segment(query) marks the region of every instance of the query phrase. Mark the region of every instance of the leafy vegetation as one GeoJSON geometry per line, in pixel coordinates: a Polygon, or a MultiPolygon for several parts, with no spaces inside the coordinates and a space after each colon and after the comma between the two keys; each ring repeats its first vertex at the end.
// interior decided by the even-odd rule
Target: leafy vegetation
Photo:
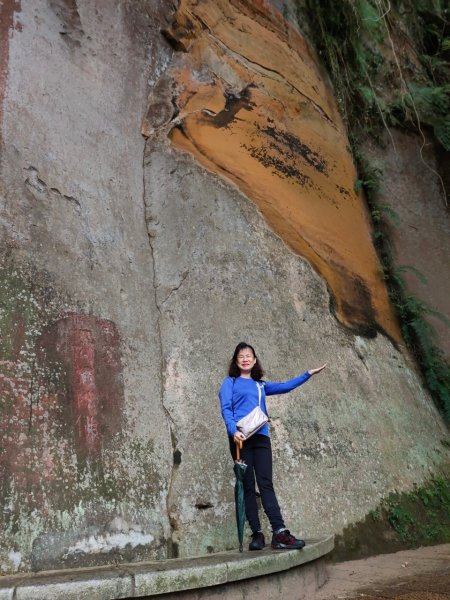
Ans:
{"type": "Polygon", "coordinates": [[[380,142],[380,134],[390,125],[416,128],[423,124],[432,126],[437,139],[448,151],[450,139],[450,25],[447,21],[450,11],[441,0],[343,0],[338,3],[328,0],[317,3],[312,0],[298,1],[299,22],[307,21],[309,34],[333,81],[339,106],[348,127],[352,144],[358,144],[358,139],[369,134],[380,142]],[[398,51],[393,39],[394,32],[398,39],[398,51]]]}
{"type": "Polygon", "coordinates": [[[382,184],[382,172],[378,165],[372,163],[357,152],[356,157],[361,179],[356,182],[356,186],[364,190],[374,226],[373,241],[381,260],[384,278],[388,286],[390,298],[398,314],[404,340],[414,354],[421,369],[428,388],[445,418],[450,422],[450,366],[438,344],[436,332],[427,318],[431,316],[443,322],[450,327],[450,321],[442,314],[434,310],[426,303],[408,291],[405,281],[405,273],[411,273],[426,285],[426,277],[412,265],[398,265],[394,263],[388,226],[397,226],[399,216],[388,206],[381,204],[377,201],[377,194],[382,184]]]}
{"type": "Polygon", "coordinates": [[[307,32],[331,77],[340,109],[347,127],[351,146],[359,175],[354,187],[364,192],[372,218],[374,229],[373,240],[382,264],[383,274],[399,317],[404,339],[417,358],[428,387],[440,409],[450,422],[450,368],[437,344],[436,334],[427,317],[433,316],[449,324],[446,318],[408,291],[404,277],[406,271],[412,272],[424,283],[424,276],[412,267],[394,265],[390,229],[398,224],[398,216],[392,208],[379,202],[379,193],[383,184],[382,168],[367,159],[362,150],[363,143],[369,136],[379,144],[384,145],[391,134],[390,127],[396,127],[416,130],[423,136],[422,126],[430,129],[445,151],[450,151],[450,26],[448,20],[450,9],[440,0],[345,0],[336,3],[331,0],[323,0],[319,3],[309,0],[298,0],[299,22],[306,23],[307,32]]]}
{"type": "MultiPolygon", "coordinates": [[[[383,514],[403,542],[408,542],[413,545],[450,542],[450,480],[441,478],[433,479],[427,486],[416,487],[412,492],[400,494],[392,493],[384,500],[378,512],[381,519],[383,514]]],[[[371,518],[376,518],[373,514],[371,518]]]]}
{"type": "Polygon", "coordinates": [[[387,119],[390,124],[397,126],[410,126],[416,123],[416,114],[420,122],[433,128],[434,135],[446,151],[450,151],[450,85],[436,86],[420,86],[411,84],[409,88],[408,92],[390,104],[387,119]]]}
{"type": "Polygon", "coordinates": [[[446,361],[443,353],[436,344],[436,332],[425,317],[431,315],[443,320],[448,326],[448,321],[445,316],[433,310],[425,303],[412,294],[406,292],[404,281],[397,272],[394,276],[399,285],[400,293],[396,292],[397,297],[392,293],[394,304],[400,316],[403,336],[408,345],[413,349],[420,365],[429,389],[448,421],[450,422],[450,367],[446,361]]]}
{"type": "Polygon", "coordinates": [[[420,545],[430,545],[450,542],[450,479],[440,476],[433,479],[421,486],[415,486],[411,492],[401,493],[394,492],[390,494],[380,502],[376,508],[369,512],[364,520],[350,525],[341,534],[336,536],[335,545],[332,557],[335,561],[361,558],[374,554],[390,552],[395,552],[406,547],[414,548],[420,545]]]}

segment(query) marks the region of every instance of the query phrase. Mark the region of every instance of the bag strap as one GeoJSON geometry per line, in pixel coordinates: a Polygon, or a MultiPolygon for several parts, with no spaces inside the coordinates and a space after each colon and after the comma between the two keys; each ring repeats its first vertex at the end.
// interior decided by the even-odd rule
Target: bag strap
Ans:
{"type": "Polygon", "coordinates": [[[258,403],[259,409],[261,406],[261,399],[262,395],[261,390],[264,386],[264,384],[259,383],[261,382],[256,382],[256,383],[258,390],[258,403]]]}
{"type": "MultiPolygon", "coordinates": [[[[261,391],[265,386],[265,382],[263,381],[259,382],[257,382],[258,387],[259,399],[259,405],[260,407],[261,399],[261,391]]],[[[270,417],[268,413],[267,406],[266,404],[266,414],[270,422],[270,417]]]]}
{"type": "MultiPolygon", "coordinates": [[[[264,388],[264,381],[260,382],[255,382],[257,386],[258,390],[258,406],[261,407],[261,397],[262,399],[261,389],[264,388]]],[[[233,416],[234,416],[234,409],[233,394],[234,386],[236,379],[237,378],[233,377],[232,392],[232,401],[231,399],[233,416]]],[[[267,406],[266,409],[266,414],[270,420],[270,416],[268,415],[267,406]]]]}

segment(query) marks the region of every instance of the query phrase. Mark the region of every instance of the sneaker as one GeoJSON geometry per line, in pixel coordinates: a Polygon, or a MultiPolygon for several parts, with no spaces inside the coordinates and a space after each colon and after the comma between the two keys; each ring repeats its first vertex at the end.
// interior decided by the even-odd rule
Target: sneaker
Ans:
{"type": "Polygon", "coordinates": [[[278,533],[274,533],[272,538],[271,547],[274,549],[302,549],[305,545],[305,541],[294,537],[289,530],[284,530],[278,533]]]}
{"type": "Polygon", "coordinates": [[[252,540],[249,545],[249,549],[250,551],[261,550],[265,547],[265,541],[264,534],[260,531],[257,532],[252,534],[252,540]]]}

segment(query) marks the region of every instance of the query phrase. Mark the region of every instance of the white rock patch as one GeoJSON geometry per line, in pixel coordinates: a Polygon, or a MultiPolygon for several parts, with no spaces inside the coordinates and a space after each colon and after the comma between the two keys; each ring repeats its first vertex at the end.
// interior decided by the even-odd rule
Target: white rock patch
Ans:
{"type": "Polygon", "coordinates": [[[66,558],[73,554],[83,553],[90,554],[107,553],[114,549],[123,548],[130,546],[133,548],[142,545],[149,544],[154,540],[154,536],[131,530],[127,533],[118,533],[93,536],[79,541],[74,545],[69,547],[63,558],[66,558]]]}

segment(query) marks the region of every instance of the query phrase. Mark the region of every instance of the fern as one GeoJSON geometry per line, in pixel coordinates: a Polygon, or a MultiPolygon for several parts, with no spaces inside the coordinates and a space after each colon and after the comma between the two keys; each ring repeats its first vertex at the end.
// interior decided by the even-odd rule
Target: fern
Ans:
{"type": "Polygon", "coordinates": [[[435,87],[429,86],[421,87],[411,84],[410,89],[411,96],[424,119],[431,121],[435,118],[435,114],[438,113],[443,115],[447,115],[450,105],[450,85],[435,87]]]}
{"type": "Polygon", "coordinates": [[[414,274],[421,282],[421,283],[425,284],[427,283],[427,279],[426,278],[418,269],[413,266],[407,265],[396,266],[398,267],[396,269],[398,273],[410,272],[414,274]]]}
{"type": "Polygon", "coordinates": [[[380,208],[387,217],[391,225],[395,226],[393,227],[398,227],[400,224],[400,218],[397,212],[390,206],[386,204],[380,204],[380,208]]]}
{"type": "Polygon", "coordinates": [[[395,279],[391,278],[391,298],[398,312],[401,324],[402,333],[405,341],[415,354],[424,375],[427,386],[447,420],[450,422],[450,367],[442,351],[438,348],[436,331],[426,319],[426,315],[433,315],[450,327],[450,320],[445,316],[431,308],[424,302],[412,294],[405,294],[406,286],[401,273],[410,268],[400,267],[395,270],[395,279]]]}
{"type": "Polygon", "coordinates": [[[450,151],[450,116],[448,116],[436,121],[433,128],[436,137],[445,149],[446,151],[450,151]]]}
{"type": "Polygon", "coordinates": [[[450,85],[438,86],[419,86],[411,84],[408,93],[390,103],[388,113],[388,120],[393,125],[400,125],[409,123],[416,127],[416,111],[421,123],[431,126],[437,139],[447,151],[450,151],[450,85]]]}

